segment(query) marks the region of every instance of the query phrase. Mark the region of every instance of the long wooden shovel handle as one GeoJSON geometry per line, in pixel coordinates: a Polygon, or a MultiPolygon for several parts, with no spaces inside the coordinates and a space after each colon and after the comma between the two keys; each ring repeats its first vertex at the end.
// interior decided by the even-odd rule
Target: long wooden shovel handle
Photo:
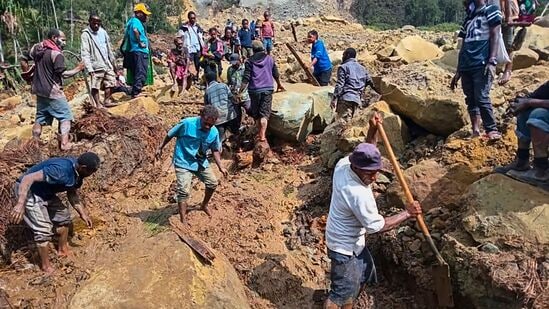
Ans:
{"type": "MultiPolygon", "coordinates": [[[[406,199],[408,203],[413,203],[414,199],[405,179],[402,171],[394,153],[391,145],[385,132],[382,124],[378,122],[378,131],[382,139],[389,157],[389,159],[394,168],[395,173],[400,183],[405,195],[406,199]]],[[[427,239],[432,250],[434,252],[437,259],[441,265],[446,264],[435,245],[425,222],[422,214],[418,214],[416,218],[422,232],[427,239]]]]}

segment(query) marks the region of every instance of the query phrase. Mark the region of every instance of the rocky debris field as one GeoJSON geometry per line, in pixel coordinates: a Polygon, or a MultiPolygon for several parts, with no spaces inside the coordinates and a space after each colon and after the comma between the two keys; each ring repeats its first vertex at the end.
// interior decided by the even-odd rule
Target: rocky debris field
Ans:
{"type": "MultiPolygon", "coordinates": [[[[70,85],[71,104],[78,118],[73,128],[77,143],[72,155],[90,149],[102,157],[102,169],[84,183],[84,200],[91,211],[95,227],[89,231],[78,218],[72,230],[73,257],[63,260],[52,254],[57,270],[52,277],[43,276],[36,267],[37,257],[25,226],[8,226],[5,218],[11,206],[13,180],[32,164],[57,154],[54,129],[45,130],[42,144],[29,141],[34,115],[34,99],[28,94],[0,94],[0,192],[0,241],[3,259],[0,270],[0,307],[27,308],[89,308],[91,303],[108,306],[153,308],[164,306],[214,308],[320,308],[328,285],[329,260],[325,254],[324,231],[329,205],[332,167],[364,139],[372,112],[382,113],[385,127],[415,198],[421,201],[433,238],[450,266],[456,308],[548,308],[549,302],[548,192],[492,172],[493,167],[512,161],[516,145],[513,119],[506,116],[507,102],[519,94],[531,91],[548,79],[549,30],[538,25],[530,28],[511,81],[505,86],[494,85],[491,94],[503,139],[495,142],[469,138],[468,120],[461,90],[452,93],[447,86],[455,68],[458,46],[451,33],[426,32],[411,28],[377,32],[335,16],[293,16],[293,7],[287,7],[288,15],[276,11],[279,33],[274,53],[289,91],[273,96],[273,116],[269,129],[272,155],[263,157],[260,165],[252,164],[254,158],[250,120],[245,118],[246,131],[240,145],[227,145],[223,161],[231,167],[231,176],[223,180],[212,200],[212,218],[191,206],[188,233],[206,242],[218,256],[212,266],[204,263],[170,230],[169,219],[177,213],[173,198],[175,182],[169,151],[157,162],[153,153],[168,128],[182,117],[196,115],[203,101],[201,92],[194,87],[180,98],[171,96],[169,78],[165,73],[157,75],[155,85],[146,89],[146,96],[131,100],[121,93],[114,96],[119,105],[106,112],[88,110],[82,81],[70,85]],[[343,49],[350,46],[359,50],[358,60],[368,68],[383,95],[367,94],[369,106],[361,109],[348,125],[330,121],[333,116],[327,105],[332,87],[316,88],[307,84],[305,74],[283,44],[290,41],[307,64],[309,48],[303,41],[309,29],[316,29],[325,41],[337,71],[343,49]],[[293,42],[290,21],[296,26],[298,42],[293,42]]],[[[382,279],[379,286],[366,288],[355,307],[360,308],[434,308],[436,303],[429,268],[436,262],[415,222],[411,221],[393,231],[367,237],[382,279]]],[[[385,167],[373,187],[381,213],[389,215],[399,211],[405,202],[391,165],[384,159],[385,167]]],[[[228,17],[238,20],[244,13],[262,13],[236,7],[202,23],[204,27],[223,24],[228,17]]],[[[201,183],[195,181],[190,205],[199,205],[204,190],[201,183]]],[[[158,49],[170,47],[171,35],[151,37],[158,49]]],[[[155,59],[156,66],[162,66],[164,59],[155,59]]]]}

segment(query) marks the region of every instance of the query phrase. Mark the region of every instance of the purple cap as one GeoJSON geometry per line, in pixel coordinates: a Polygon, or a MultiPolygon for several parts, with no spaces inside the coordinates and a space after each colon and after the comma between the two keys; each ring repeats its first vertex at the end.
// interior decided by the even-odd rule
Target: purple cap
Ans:
{"type": "Polygon", "coordinates": [[[376,171],[381,170],[383,166],[382,161],[381,155],[379,151],[375,145],[368,143],[362,143],[355,147],[353,153],[349,157],[351,164],[355,167],[362,170],[371,171],[376,171]]]}

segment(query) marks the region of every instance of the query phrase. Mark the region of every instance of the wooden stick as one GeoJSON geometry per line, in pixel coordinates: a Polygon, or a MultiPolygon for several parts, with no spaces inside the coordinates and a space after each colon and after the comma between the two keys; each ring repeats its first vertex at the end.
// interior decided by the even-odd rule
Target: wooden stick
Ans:
{"type": "MultiPolygon", "coordinates": [[[[378,131],[383,141],[391,163],[393,165],[395,173],[400,183],[406,197],[407,203],[413,203],[414,199],[405,179],[399,164],[394,153],[387,136],[381,123],[378,123],[378,131]]],[[[428,242],[438,261],[442,266],[447,264],[443,259],[440,253],[436,247],[425,222],[422,214],[418,214],[416,219],[422,231],[428,242]]]]}
{"type": "Polygon", "coordinates": [[[291,31],[295,42],[298,42],[296,34],[295,26],[294,26],[293,22],[290,23],[291,29],[291,31]]]}
{"type": "Polygon", "coordinates": [[[304,63],[290,43],[286,43],[286,45],[290,51],[296,59],[302,68],[305,72],[307,76],[312,83],[312,84],[316,86],[320,86],[319,82],[316,79],[304,63]]]}
{"type": "Polygon", "coordinates": [[[191,236],[181,222],[176,217],[172,217],[168,220],[173,230],[190,248],[204,259],[210,266],[215,258],[215,254],[208,247],[205,243],[191,236]]]}

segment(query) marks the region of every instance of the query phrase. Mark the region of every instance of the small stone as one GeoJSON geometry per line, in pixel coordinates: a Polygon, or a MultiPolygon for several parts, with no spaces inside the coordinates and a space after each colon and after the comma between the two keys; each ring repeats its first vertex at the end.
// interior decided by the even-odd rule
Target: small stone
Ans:
{"type": "Polygon", "coordinates": [[[489,253],[497,253],[499,252],[499,248],[495,245],[491,243],[486,243],[480,247],[481,251],[489,253]]]}
{"type": "Polygon", "coordinates": [[[376,179],[376,183],[381,184],[390,184],[391,182],[391,181],[388,177],[381,173],[378,173],[376,179]]]}
{"type": "Polygon", "coordinates": [[[431,235],[433,239],[437,240],[438,241],[442,240],[441,239],[442,234],[440,233],[432,233],[431,235]]]}
{"type": "Polygon", "coordinates": [[[434,229],[440,230],[444,229],[446,225],[445,221],[440,218],[436,218],[432,221],[432,225],[434,229]]]}
{"type": "Polygon", "coordinates": [[[292,235],[294,231],[293,231],[292,227],[288,226],[283,229],[283,235],[287,237],[288,237],[292,235]]]}
{"type": "Polygon", "coordinates": [[[434,217],[436,217],[442,213],[441,208],[442,207],[437,207],[433,208],[427,211],[427,214],[429,214],[434,217]]]}
{"type": "Polygon", "coordinates": [[[405,229],[404,232],[405,235],[410,237],[414,236],[416,232],[413,228],[409,226],[405,226],[404,229],[405,229]]]}
{"type": "Polygon", "coordinates": [[[407,236],[403,236],[402,239],[403,242],[411,242],[413,239],[407,236]]]}
{"type": "Polygon", "coordinates": [[[415,239],[409,246],[409,250],[413,252],[417,252],[421,247],[421,240],[417,239],[415,239]]]}

